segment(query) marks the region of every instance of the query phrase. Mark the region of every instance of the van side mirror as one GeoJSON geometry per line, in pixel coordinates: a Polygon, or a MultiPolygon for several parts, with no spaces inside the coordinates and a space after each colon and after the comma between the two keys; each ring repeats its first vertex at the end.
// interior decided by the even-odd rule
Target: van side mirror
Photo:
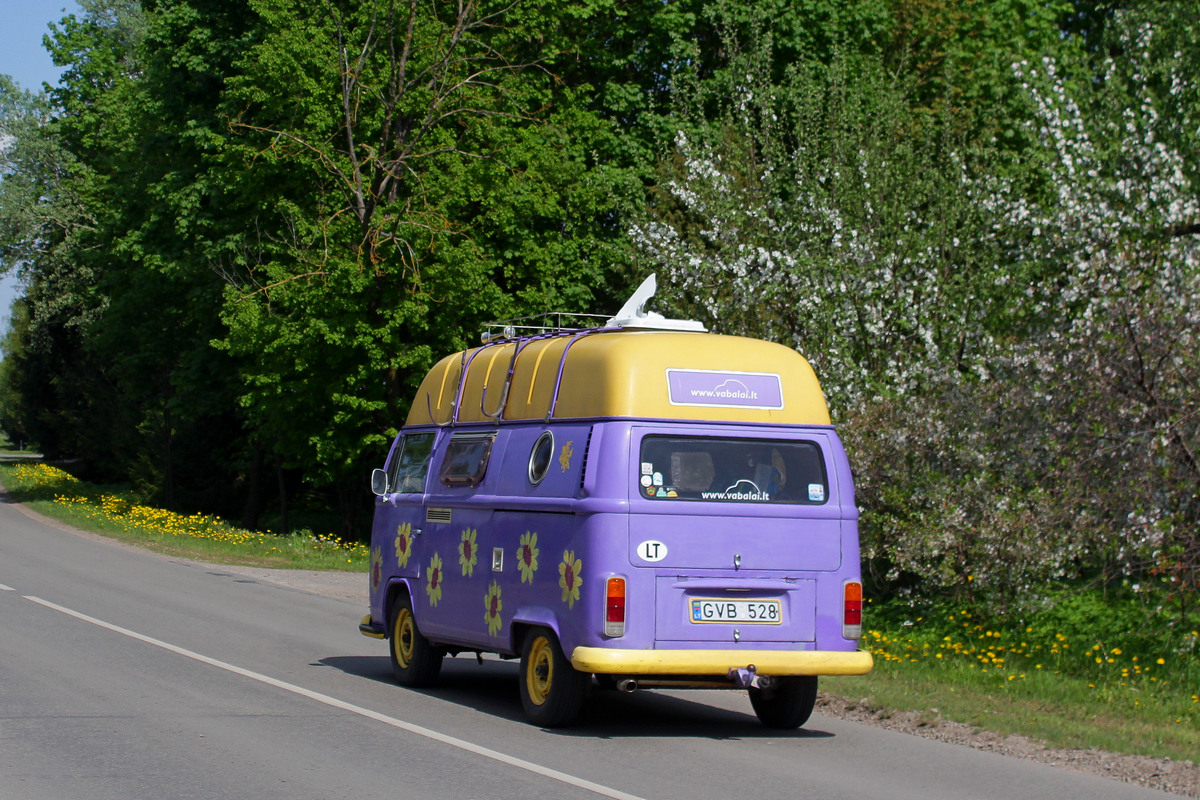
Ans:
{"type": "Polygon", "coordinates": [[[378,496],[385,496],[388,492],[388,482],[387,473],[382,469],[374,469],[371,475],[371,489],[374,494],[378,496]]]}

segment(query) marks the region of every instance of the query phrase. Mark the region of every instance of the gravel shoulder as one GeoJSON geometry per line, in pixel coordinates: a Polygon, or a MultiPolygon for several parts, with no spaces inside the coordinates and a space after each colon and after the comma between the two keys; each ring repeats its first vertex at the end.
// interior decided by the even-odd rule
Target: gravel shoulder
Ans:
{"type": "Polygon", "coordinates": [[[257,580],[339,599],[361,602],[365,614],[369,603],[368,578],[367,573],[302,570],[285,570],[240,566],[220,565],[221,570],[257,580]]]}
{"type": "Polygon", "coordinates": [[[915,712],[894,712],[870,708],[865,700],[856,701],[821,692],[816,706],[819,713],[950,743],[1035,761],[1047,765],[1070,769],[1110,779],[1143,786],[1186,797],[1200,798],[1200,765],[1193,761],[1178,761],[1090,750],[1051,748],[1020,736],[1004,736],[940,718],[931,719],[915,712]]]}

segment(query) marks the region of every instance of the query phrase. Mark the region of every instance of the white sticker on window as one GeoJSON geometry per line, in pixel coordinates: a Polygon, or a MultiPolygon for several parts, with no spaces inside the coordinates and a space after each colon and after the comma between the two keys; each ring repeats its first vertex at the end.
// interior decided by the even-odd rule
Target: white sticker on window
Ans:
{"type": "Polygon", "coordinates": [[[825,498],[825,486],[822,484],[813,483],[808,485],[808,499],[812,502],[824,502],[825,498]]]}

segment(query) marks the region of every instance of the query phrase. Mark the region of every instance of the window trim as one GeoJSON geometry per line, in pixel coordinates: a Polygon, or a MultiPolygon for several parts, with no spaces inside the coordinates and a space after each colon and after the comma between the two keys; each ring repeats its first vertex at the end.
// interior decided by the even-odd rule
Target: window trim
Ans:
{"type": "Polygon", "coordinates": [[[553,459],[555,444],[553,432],[549,430],[545,430],[537,437],[531,450],[527,473],[529,482],[533,487],[541,484],[549,473],[553,459]],[[545,464],[541,467],[540,474],[535,475],[536,461],[539,452],[539,448],[545,441],[549,442],[545,464]]]}
{"type": "Polygon", "coordinates": [[[447,442],[439,471],[439,482],[444,486],[452,488],[474,488],[482,483],[486,475],[496,436],[496,432],[466,432],[452,434],[447,442]],[[474,469],[471,473],[452,473],[447,470],[452,464],[451,458],[455,450],[455,444],[481,442],[485,443],[474,469]]]}
{"type": "MultiPolygon", "coordinates": [[[[831,477],[825,452],[819,441],[808,438],[789,439],[772,437],[766,438],[703,434],[688,434],[669,432],[646,433],[638,443],[638,456],[632,478],[637,496],[644,500],[655,502],[694,502],[728,504],[744,504],[760,506],[795,506],[818,507],[828,505],[832,499],[831,477]],[[688,441],[721,441],[751,445],[766,445],[803,446],[812,448],[815,452],[823,483],[823,497],[819,500],[808,499],[803,496],[785,499],[756,500],[695,496],[662,496],[648,494],[642,482],[641,468],[647,443],[656,439],[670,439],[688,441]]],[[[709,489],[709,494],[723,493],[709,489]]]]}
{"type": "Polygon", "coordinates": [[[387,466],[388,493],[395,494],[421,494],[425,492],[437,434],[428,431],[401,433],[399,443],[394,455],[394,462],[387,466]],[[423,437],[427,437],[429,445],[428,453],[424,456],[424,469],[420,478],[420,488],[415,490],[403,490],[399,489],[400,479],[400,472],[405,453],[411,441],[423,437]]]}

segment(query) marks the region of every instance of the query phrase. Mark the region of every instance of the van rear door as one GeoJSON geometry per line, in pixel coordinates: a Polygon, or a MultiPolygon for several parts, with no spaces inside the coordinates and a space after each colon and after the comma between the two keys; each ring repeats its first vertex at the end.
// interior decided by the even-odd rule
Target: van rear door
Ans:
{"type": "Polygon", "coordinates": [[[702,647],[717,643],[812,643],[816,637],[817,573],[836,571],[842,566],[842,512],[837,500],[836,471],[827,466],[833,457],[826,432],[820,429],[753,429],[706,426],[683,429],[646,426],[636,428],[632,440],[636,495],[630,498],[630,564],[655,572],[655,640],[668,648],[690,642],[702,647]]]}

